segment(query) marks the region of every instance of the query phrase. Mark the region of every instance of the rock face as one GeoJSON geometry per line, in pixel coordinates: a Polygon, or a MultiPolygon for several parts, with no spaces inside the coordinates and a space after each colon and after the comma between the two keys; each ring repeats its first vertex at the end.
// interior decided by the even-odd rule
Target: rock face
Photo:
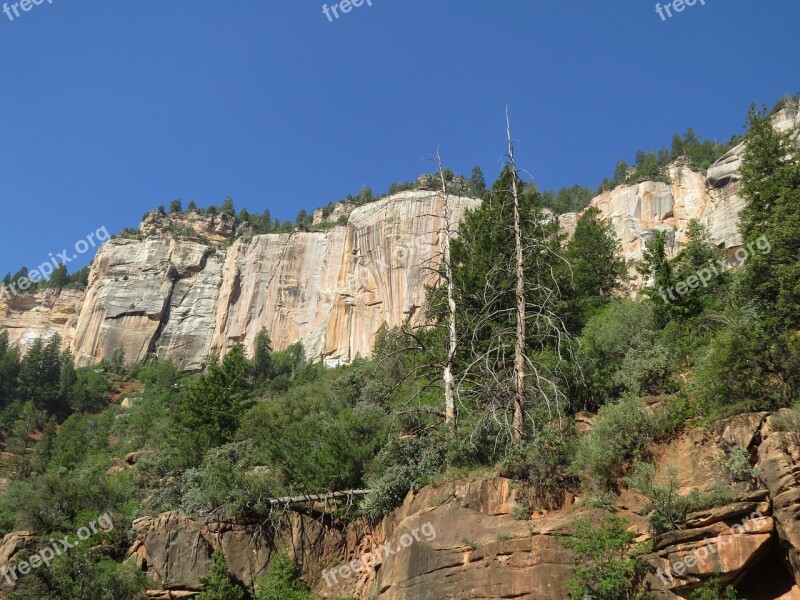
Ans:
{"type": "MultiPolygon", "coordinates": [[[[431,268],[437,266],[443,223],[443,198],[434,192],[404,192],[353,210],[346,226],[336,226],[325,230],[253,236],[246,232],[235,239],[232,221],[219,217],[149,214],[140,227],[141,239],[115,238],[102,248],[95,259],[85,297],[75,299],[60,313],[46,313],[47,320],[36,320],[39,305],[53,304],[61,299],[29,297],[33,305],[24,312],[8,309],[4,326],[21,331],[14,339],[61,332],[75,353],[79,365],[91,365],[122,347],[128,361],[140,360],[151,354],[173,360],[181,369],[202,370],[211,352],[223,354],[238,341],[251,348],[260,329],[267,329],[277,350],[300,340],[309,358],[336,365],[369,353],[381,326],[394,327],[418,318],[431,268]],[[209,245],[226,239],[232,242],[227,249],[209,245]]],[[[474,198],[449,198],[455,224],[467,209],[480,205],[474,198]]]]}
{"type": "MultiPolygon", "coordinates": [[[[689,220],[696,219],[708,228],[712,241],[728,252],[729,258],[743,244],[738,229],[738,215],[745,204],[740,194],[741,185],[739,171],[745,144],[739,144],[722,157],[706,172],[701,172],[680,158],[668,167],[669,184],[648,181],[632,185],[621,186],[611,191],[605,192],[592,200],[591,205],[600,210],[601,214],[611,222],[622,247],[623,256],[635,262],[640,261],[647,243],[660,231],[667,232],[668,248],[673,255],[686,243],[685,231],[689,220]]],[[[786,108],[773,117],[774,126],[781,131],[794,131],[796,136],[800,136],[800,110],[786,108]]],[[[562,229],[570,235],[574,230],[578,214],[567,214],[560,217],[562,229]]]]}
{"type": "MultiPolygon", "coordinates": [[[[269,332],[276,350],[301,341],[309,359],[322,359],[329,365],[345,363],[370,352],[379,328],[418,319],[424,299],[424,283],[431,281],[429,267],[437,267],[442,227],[442,198],[434,191],[407,191],[355,209],[336,204],[323,230],[254,236],[246,225],[237,230],[236,221],[225,215],[148,213],[137,232],[109,241],[95,256],[87,292],[44,292],[0,300],[0,329],[9,329],[11,341],[25,350],[34,338],[60,333],[81,366],[93,364],[122,347],[129,362],[154,354],[188,370],[201,370],[213,350],[223,355],[231,345],[241,341],[249,350],[262,327],[269,332]],[[330,226],[341,219],[346,225],[330,226]]],[[[602,193],[591,202],[612,224],[628,261],[640,261],[647,243],[660,231],[667,232],[672,254],[684,246],[686,225],[693,218],[708,226],[712,239],[731,254],[742,244],[736,224],[741,207],[739,169],[744,148],[741,144],[724,156],[704,174],[680,159],[668,167],[669,183],[647,181],[602,193]]],[[[800,112],[786,108],[774,117],[777,128],[800,132],[800,112]]],[[[475,198],[451,197],[454,227],[466,211],[479,205],[475,198]]],[[[578,214],[560,215],[561,226],[568,235],[574,230],[578,214]]],[[[317,210],[312,221],[320,225],[326,217],[317,210]]]]}

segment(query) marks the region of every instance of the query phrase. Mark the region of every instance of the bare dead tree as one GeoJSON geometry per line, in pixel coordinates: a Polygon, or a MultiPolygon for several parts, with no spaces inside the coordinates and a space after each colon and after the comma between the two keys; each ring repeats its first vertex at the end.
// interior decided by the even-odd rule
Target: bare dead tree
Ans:
{"type": "Polygon", "coordinates": [[[516,262],[515,266],[516,288],[515,294],[516,304],[516,330],[514,372],[514,408],[512,426],[512,443],[517,444],[522,442],[525,416],[525,376],[526,317],[525,284],[525,275],[519,192],[517,184],[518,173],[515,161],[513,138],[512,138],[509,112],[507,107],[506,115],[508,150],[508,160],[511,169],[514,223],[515,254],[516,262]]]}
{"type": "Polygon", "coordinates": [[[445,398],[445,422],[451,425],[451,431],[455,433],[456,425],[455,394],[455,383],[454,370],[457,345],[457,331],[456,327],[457,309],[455,300],[451,254],[452,228],[452,214],[449,204],[449,194],[445,178],[444,169],[440,154],[437,149],[436,158],[442,189],[442,215],[443,225],[442,246],[443,262],[442,267],[447,288],[447,314],[448,348],[443,371],[443,379],[445,398]]]}

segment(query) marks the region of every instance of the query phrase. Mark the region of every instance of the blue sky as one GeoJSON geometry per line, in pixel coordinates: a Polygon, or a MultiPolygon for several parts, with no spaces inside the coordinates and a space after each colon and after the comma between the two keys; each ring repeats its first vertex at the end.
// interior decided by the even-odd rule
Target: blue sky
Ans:
{"type": "Polygon", "coordinates": [[[520,162],[544,188],[576,184],[595,186],[612,171],[618,158],[632,160],[636,149],[668,145],[672,133],[693,125],[701,135],[722,140],[740,132],[749,102],[772,103],[785,93],[800,91],[796,43],[800,4],[794,0],[706,0],[663,22],[651,0],[375,0],[329,23],[318,0],[164,0],[158,3],[123,0],[48,0],[11,21],[0,12],[0,160],[0,273],[36,265],[103,226],[112,232],[137,224],[145,211],[176,198],[206,206],[232,196],[237,206],[292,220],[301,208],[312,209],[369,185],[377,192],[432,168],[424,159],[439,147],[447,166],[464,173],[479,163],[490,181],[500,169],[504,148],[504,106],[510,105],[520,162]]]}

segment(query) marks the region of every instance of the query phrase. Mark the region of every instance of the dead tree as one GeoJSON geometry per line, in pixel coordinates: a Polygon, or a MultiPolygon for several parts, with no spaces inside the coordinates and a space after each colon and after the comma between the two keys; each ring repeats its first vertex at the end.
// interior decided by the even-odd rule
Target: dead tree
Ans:
{"type": "Polygon", "coordinates": [[[442,214],[444,235],[442,237],[443,253],[443,262],[442,266],[447,288],[447,316],[448,348],[443,371],[443,379],[445,398],[445,420],[451,427],[451,431],[455,432],[456,426],[455,395],[455,384],[454,369],[457,346],[456,313],[457,309],[455,300],[451,254],[452,224],[452,214],[449,203],[449,196],[441,157],[437,151],[436,157],[442,189],[442,214]]]}
{"type": "Polygon", "coordinates": [[[517,184],[518,173],[515,161],[513,140],[511,130],[508,108],[506,112],[508,151],[508,158],[512,176],[512,186],[514,225],[515,253],[515,270],[516,288],[515,292],[516,306],[516,325],[514,371],[514,407],[512,425],[512,444],[518,444],[523,438],[525,415],[525,380],[526,376],[525,365],[526,329],[525,272],[519,192],[517,184]]]}

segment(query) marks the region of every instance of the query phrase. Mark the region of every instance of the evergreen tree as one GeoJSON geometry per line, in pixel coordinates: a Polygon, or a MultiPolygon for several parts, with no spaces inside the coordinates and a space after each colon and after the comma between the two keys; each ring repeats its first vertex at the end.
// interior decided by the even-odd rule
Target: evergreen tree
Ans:
{"type": "Polygon", "coordinates": [[[742,194],[747,203],[740,215],[740,227],[749,256],[743,267],[739,296],[743,301],[757,303],[769,327],[777,332],[800,329],[800,224],[800,153],[797,145],[792,142],[789,134],[775,131],[765,110],[750,109],[749,120],[750,127],[741,169],[742,181],[742,194]]]}
{"type": "Polygon", "coordinates": [[[188,457],[198,463],[207,449],[225,444],[231,441],[238,428],[241,417],[254,403],[250,394],[250,376],[252,368],[245,356],[242,344],[237,344],[230,350],[221,363],[211,365],[204,374],[193,381],[189,388],[176,416],[177,433],[181,444],[191,444],[186,450],[188,457]]]}
{"type": "Polygon", "coordinates": [[[194,202],[196,201],[190,201],[187,206],[187,210],[190,212],[196,211],[197,209],[197,204],[194,202]]]}
{"type": "Polygon", "coordinates": [[[485,178],[482,170],[480,166],[475,166],[472,170],[470,181],[470,187],[473,192],[479,195],[483,195],[487,190],[485,178]]]}
{"type": "Polygon", "coordinates": [[[256,596],[256,600],[310,600],[314,597],[300,579],[300,573],[295,563],[286,551],[281,551],[275,554],[270,563],[267,574],[259,583],[259,590],[256,596]]]}
{"type": "Polygon", "coordinates": [[[614,292],[618,290],[626,274],[626,265],[620,254],[620,248],[611,223],[602,219],[600,210],[592,206],[579,217],[575,233],[566,246],[564,254],[567,264],[564,269],[566,278],[564,285],[567,317],[570,330],[577,335],[589,319],[603,306],[609,301],[614,292]]]}
{"type": "MultiPolygon", "coordinates": [[[[468,212],[459,227],[459,236],[452,241],[454,297],[459,310],[458,337],[465,348],[460,354],[457,369],[476,369],[466,377],[473,379],[480,404],[500,405],[499,410],[508,410],[511,377],[515,370],[514,359],[517,325],[516,253],[512,197],[513,169],[505,168],[479,209],[468,212]],[[498,388],[490,391],[480,385],[489,378],[497,382],[498,388]]],[[[560,363],[558,359],[546,363],[541,360],[543,354],[566,352],[568,338],[559,309],[561,299],[556,273],[562,263],[558,223],[543,212],[540,195],[532,188],[521,196],[519,211],[522,230],[524,295],[527,308],[525,360],[532,375],[530,388],[526,393],[530,402],[557,405],[563,400],[558,384],[560,363]]]]}
{"type": "Polygon", "coordinates": [[[272,374],[272,348],[270,336],[266,330],[262,328],[257,335],[253,360],[253,378],[255,387],[259,387],[271,378],[272,374]]]}
{"type": "Polygon", "coordinates": [[[174,214],[181,213],[182,211],[182,204],[180,199],[175,199],[170,203],[169,212],[170,214],[174,214]]]}
{"type": "Polygon", "coordinates": [[[728,280],[728,274],[725,268],[726,263],[724,252],[712,243],[708,230],[696,220],[692,219],[687,226],[687,243],[683,250],[676,256],[673,262],[674,279],[686,285],[686,294],[675,294],[673,315],[688,319],[697,317],[710,307],[721,309],[718,296],[720,290],[728,280]]]}
{"type": "Polygon", "coordinates": [[[650,285],[643,290],[644,295],[650,299],[654,306],[654,319],[661,328],[676,316],[676,310],[673,304],[676,298],[674,291],[676,281],[671,262],[667,256],[666,247],[666,235],[665,231],[659,231],[653,241],[648,244],[643,256],[643,262],[639,267],[639,272],[646,278],[650,279],[650,285]]]}
{"type": "Polygon", "coordinates": [[[220,213],[231,217],[235,217],[235,209],[233,201],[231,197],[227,197],[224,201],[220,209],[220,213]]]}
{"type": "Polygon", "coordinates": [[[212,554],[212,565],[209,575],[200,578],[200,582],[203,587],[203,591],[197,596],[197,600],[247,600],[247,595],[244,589],[233,577],[230,573],[223,553],[221,549],[216,549],[212,554]]]}

